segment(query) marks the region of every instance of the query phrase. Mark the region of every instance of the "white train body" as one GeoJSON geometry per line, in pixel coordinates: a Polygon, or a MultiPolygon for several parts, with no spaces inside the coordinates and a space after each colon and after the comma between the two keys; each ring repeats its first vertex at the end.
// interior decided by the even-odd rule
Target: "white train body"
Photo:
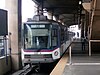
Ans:
{"type": "Polygon", "coordinates": [[[68,42],[69,42],[68,40],[68,36],[67,27],[60,24],[60,23],[53,21],[42,21],[36,22],[32,21],[34,22],[27,22],[23,24],[22,29],[22,44],[23,46],[21,52],[22,50],[21,54],[22,52],[22,60],[25,65],[26,62],[26,64],[30,63],[34,64],[35,63],[49,63],[53,62],[61,57],[64,52],[66,51],[68,42]]]}

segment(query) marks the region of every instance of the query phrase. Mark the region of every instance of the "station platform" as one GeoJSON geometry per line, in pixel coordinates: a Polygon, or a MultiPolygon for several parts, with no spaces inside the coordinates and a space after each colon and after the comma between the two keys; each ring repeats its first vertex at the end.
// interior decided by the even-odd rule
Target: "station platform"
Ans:
{"type": "Polygon", "coordinates": [[[88,55],[79,55],[75,56],[76,55],[72,56],[72,59],[71,64],[67,64],[70,62],[67,62],[63,72],[62,75],[100,75],[100,55],[86,56],[88,55]]]}
{"type": "Polygon", "coordinates": [[[80,40],[74,40],[74,42],[72,44],[71,50],[71,54],[70,56],[70,52],[67,52],[61,59],[59,63],[58,61],[58,63],[50,75],[100,75],[100,54],[91,54],[93,55],[89,56],[88,46],[88,42],[86,43],[85,44],[84,51],[82,48],[83,44],[82,46],[82,41],[80,40]],[[62,69],[62,64],[62,63],[60,62],[65,62],[67,63],[63,63],[63,65],[66,65],[64,66],[63,67],[62,69]]]}

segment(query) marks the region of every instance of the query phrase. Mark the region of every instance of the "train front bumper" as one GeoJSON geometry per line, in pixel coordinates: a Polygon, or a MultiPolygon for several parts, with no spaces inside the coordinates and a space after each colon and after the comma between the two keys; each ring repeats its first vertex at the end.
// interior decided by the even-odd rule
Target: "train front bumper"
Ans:
{"type": "Polygon", "coordinates": [[[43,58],[41,59],[25,59],[24,58],[23,63],[34,63],[32,64],[37,63],[50,63],[55,61],[51,58],[43,58]]]}
{"type": "Polygon", "coordinates": [[[43,54],[39,55],[24,55],[23,63],[49,63],[54,62],[53,57],[52,59],[52,54],[43,54]]]}

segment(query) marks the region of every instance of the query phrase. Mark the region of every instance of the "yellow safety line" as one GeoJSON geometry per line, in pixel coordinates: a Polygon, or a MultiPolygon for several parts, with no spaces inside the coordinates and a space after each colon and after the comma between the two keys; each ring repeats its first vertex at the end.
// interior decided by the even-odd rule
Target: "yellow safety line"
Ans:
{"type": "Polygon", "coordinates": [[[68,56],[66,52],[64,55],[57,64],[53,70],[50,74],[51,75],[62,75],[65,67],[67,63],[68,59],[68,56]]]}

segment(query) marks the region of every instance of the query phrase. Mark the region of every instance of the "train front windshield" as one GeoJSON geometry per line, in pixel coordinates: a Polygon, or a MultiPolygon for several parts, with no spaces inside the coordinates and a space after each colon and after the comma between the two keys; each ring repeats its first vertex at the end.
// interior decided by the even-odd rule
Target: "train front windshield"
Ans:
{"type": "Polygon", "coordinates": [[[38,25],[28,24],[24,24],[24,35],[23,33],[24,39],[24,48],[27,49],[46,49],[50,48],[50,25],[38,25]]]}

